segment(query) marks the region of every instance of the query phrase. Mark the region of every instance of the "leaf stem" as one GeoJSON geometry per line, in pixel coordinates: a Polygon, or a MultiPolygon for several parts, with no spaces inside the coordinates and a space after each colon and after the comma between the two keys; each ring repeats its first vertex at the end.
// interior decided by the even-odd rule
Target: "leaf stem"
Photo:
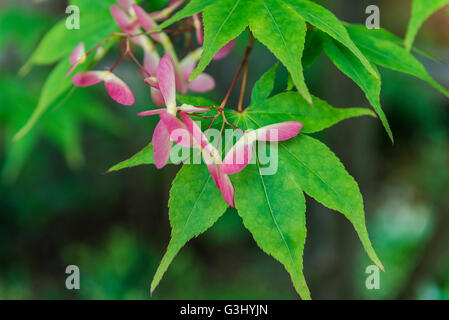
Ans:
{"type": "Polygon", "coordinates": [[[128,53],[131,58],[136,64],[142,72],[143,72],[149,77],[151,77],[152,76],[141,63],[140,63],[130,49],[129,53],[128,53]]]}
{"type": "Polygon", "coordinates": [[[111,72],[115,70],[115,69],[122,61],[130,52],[130,45],[129,38],[127,38],[126,41],[126,49],[122,56],[121,55],[120,59],[108,70],[111,71],[111,72]]]}
{"type": "Polygon", "coordinates": [[[220,106],[221,109],[224,109],[232,91],[241,73],[245,66],[246,64],[247,66],[249,56],[253,49],[254,43],[254,38],[252,34],[250,33],[249,43],[248,44],[245,51],[244,57],[236,73],[229,89],[225,97],[220,106]]]}
{"type": "Polygon", "coordinates": [[[240,114],[243,110],[242,106],[245,93],[246,85],[247,81],[248,67],[248,61],[246,61],[243,68],[244,68],[243,77],[241,87],[240,95],[238,105],[238,111],[240,114]]]}
{"type": "MultiPolygon", "coordinates": [[[[186,28],[184,29],[169,29],[152,31],[142,32],[134,34],[127,35],[125,36],[130,36],[128,37],[133,38],[145,35],[149,35],[157,33],[175,33],[173,34],[189,33],[195,31],[195,29],[193,28],[186,28]]],[[[124,33],[123,37],[125,35],[124,33]]]]}
{"type": "Polygon", "coordinates": [[[90,54],[112,38],[116,36],[121,37],[122,35],[121,33],[115,32],[111,34],[110,35],[95,46],[86,53],[86,56],[89,56],[90,54]]]}

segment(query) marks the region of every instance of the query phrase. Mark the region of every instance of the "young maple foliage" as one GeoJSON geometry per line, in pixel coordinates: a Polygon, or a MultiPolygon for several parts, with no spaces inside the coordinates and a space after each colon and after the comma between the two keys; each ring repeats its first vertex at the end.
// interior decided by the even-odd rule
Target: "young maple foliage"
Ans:
{"type": "Polygon", "coordinates": [[[17,135],[17,139],[26,134],[54,101],[64,95],[72,86],[85,87],[103,82],[110,97],[118,103],[127,106],[134,105],[135,99],[130,87],[113,72],[128,56],[137,67],[137,74],[148,86],[154,105],[164,107],[141,112],[139,116],[158,116],[160,120],[154,130],[151,143],[131,158],[111,168],[109,172],[145,164],[153,164],[160,170],[168,164],[184,163],[172,184],[169,202],[169,216],[172,229],[171,240],[151,284],[151,293],[155,290],[175,256],[187,242],[205,232],[231,207],[235,208],[260,248],[283,264],[301,298],[310,299],[311,295],[303,273],[303,252],[306,239],[305,193],[330,209],[341,212],[353,225],[369,257],[379,268],[384,269],[370,241],[366,227],[363,199],[357,184],[334,153],[323,143],[309,135],[326,129],[346,119],[362,116],[378,117],[393,142],[393,134],[381,105],[381,77],[378,66],[409,74],[425,81],[449,98],[449,92],[433,79],[410,51],[419,27],[434,11],[443,7],[449,0],[413,0],[412,16],[405,42],[384,29],[368,30],[365,26],[344,24],[331,12],[317,3],[307,0],[171,0],[164,10],[153,12],[145,9],[145,5],[132,0],[104,1],[73,0],[69,2],[83,9],[85,26],[74,39],[59,23],[44,38],[26,66],[59,62],[43,87],[40,101],[28,123],[17,135]],[[335,108],[309,92],[303,73],[323,51],[338,69],[354,81],[362,90],[375,112],[365,108],[335,108]],[[202,93],[215,89],[214,77],[203,72],[212,61],[219,63],[234,50],[236,39],[247,30],[249,41],[241,64],[223,100],[219,105],[204,98],[185,96],[189,91],[202,93]],[[261,77],[252,90],[250,105],[245,109],[243,105],[250,54],[255,40],[263,44],[290,73],[291,82],[284,92],[272,96],[278,63],[261,77]],[[118,61],[105,71],[92,68],[120,38],[126,45],[118,61]],[[181,60],[171,38],[184,34],[197,40],[189,45],[190,52],[181,60]],[[264,173],[266,162],[260,151],[260,142],[268,143],[269,153],[276,154],[278,167],[269,174],[264,173]],[[243,78],[237,110],[228,107],[228,99],[241,74],[243,78]],[[190,164],[191,156],[180,161],[171,160],[181,147],[200,155],[201,163],[190,164]],[[240,136],[224,148],[225,128],[240,136]],[[211,129],[219,129],[218,145],[209,134],[211,129]],[[142,62],[137,57],[136,52],[141,52],[142,62]]]}

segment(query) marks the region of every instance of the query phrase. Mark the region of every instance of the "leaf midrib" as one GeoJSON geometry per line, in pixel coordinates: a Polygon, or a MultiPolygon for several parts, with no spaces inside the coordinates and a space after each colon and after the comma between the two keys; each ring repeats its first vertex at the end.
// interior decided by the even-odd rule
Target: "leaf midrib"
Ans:
{"type": "Polygon", "coordinates": [[[288,52],[290,62],[294,62],[293,56],[288,45],[287,44],[286,40],[281,30],[280,29],[279,25],[276,20],[271,11],[267,6],[265,0],[262,0],[264,6],[266,10],[269,14],[271,19],[273,22],[275,26],[278,31],[279,35],[280,35],[285,48],[286,48],[287,54],[288,52]]]}
{"type": "MultiPolygon", "coordinates": [[[[199,200],[204,192],[207,186],[210,181],[211,177],[211,175],[209,174],[204,184],[204,186],[198,197],[195,202],[194,205],[191,210],[187,219],[181,232],[181,236],[183,236],[185,235],[185,231],[186,229],[193,212],[197,205],[199,200]]],[[[237,126],[240,121],[240,119],[238,119],[237,124],[237,126]]]]}
{"type": "MultiPolygon", "coordinates": [[[[362,90],[364,90],[366,94],[375,106],[375,107],[380,108],[380,100],[379,102],[375,101],[377,100],[377,94],[376,97],[372,97],[371,91],[366,85],[364,81],[362,79],[359,72],[353,66],[353,65],[338,46],[337,44],[333,43],[333,44],[336,48],[341,54],[344,60],[349,67],[353,72],[353,73],[358,80],[358,84],[362,87],[362,90]]],[[[376,80],[376,84],[378,87],[379,82],[376,78],[372,77],[376,80]]],[[[328,39],[328,41],[333,41],[332,39],[328,39]]],[[[370,72],[370,76],[372,76],[371,74],[370,72]]]]}
{"type": "MultiPolygon", "coordinates": [[[[292,268],[295,269],[294,267],[295,265],[293,257],[291,250],[286,241],[282,231],[281,230],[274,215],[274,214],[268,194],[265,183],[263,177],[261,173],[261,169],[258,160],[256,162],[258,170],[259,175],[264,191],[265,198],[270,212],[270,214],[278,232],[281,238],[283,243],[287,249],[292,265],[292,268]]],[[[245,122],[248,129],[248,123],[246,119],[245,118],[245,122]]]]}
{"type": "Polygon", "coordinates": [[[194,204],[191,210],[181,232],[181,236],[180,239],[182,239],[184,237],[186,228],[195,209],[196,208],[200,198],[201,198],[210,180],[211,176],[212,175],[208,175],[208,176],[201,191],[194,204]]]}
{"type": "Polygon", "coordinates": [[[270,213],[270,214],[278,232],[281,238],[283,243],[287,249],[292,265],[293,269],[295,265],[292,253],[290,248],[286,241],[282,231],[274,215],[274,214],[268,194],[266,187],[265,182],[261,173],[261,170],[259,162],[257,160],[257,165],[260,179],[264,190],[264,193],[266,200],[270,213]]]}
{"type": "MultiPolygon", "coordinates": [[[[290,64],[296,65],[296,63],[292,53],[281,30],[277,21],[270,10],[267,6],[265,0],[262,0],[263,4],[265,8],[269,14],[281,38],[287,53],[288,53],[290,64]]],[[[304,82],[303,75],[302,64],[299,64],[299,70],[295,70],[300,74],[299,78],[300,83],[296,83],[294,79],[295,84],[298,88],[303,87],[302,88],[305,92],[300,94],[305,95],[305,97],[310,96],[310,94],[304,82]]],[[[304,21],[303,17],[292,8],[285,3],[286,2],[281,2],[284,4],[295,14],[301,19],[304,21]]],[[[292,72],[292,77],[296,79],[295,73],[296,72],[292,72]]]]}

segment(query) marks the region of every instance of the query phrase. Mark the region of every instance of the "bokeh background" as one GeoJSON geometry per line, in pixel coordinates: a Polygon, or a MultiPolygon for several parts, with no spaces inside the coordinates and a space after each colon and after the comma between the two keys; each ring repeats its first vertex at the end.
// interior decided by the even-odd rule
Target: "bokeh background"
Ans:
{"type": "MultiPolygon", "coordinates": [[[[66,1],[4,1],[0,3],[0,299],[149,299],[149,284],[168,243],[170,234],[167,205],[170,182],[179,168],[169,167],[159,172],[152,166],[139,167],[116,173],[104,174],[113,165],[130,157],[149,143],[156,119],[137,118],[136,113],[151,106],[149,89],[138,79],[133,63],[122,64],[116,71],[131,85],[138,102],[130,109],[111,102],[101,86],[79,90],[52,106],[35,128],[16,144],[10,139],[26,121],[36,105],[42,85],[51,68],[35,67],[23,78],[18,73],[46,31],[65,15],[66,1]],[[81,290],[70,291],[65,288],[65,267],[71,264],[78,265],[81,271],[81,290]]],[[[350,223],[340,214],[331,211],[309,199],[307,215],[308,235],[305,253],[305,273],[314,299],[445,299],[449,298],[449,128],[449,101],[425,83],[411,77],[381,70],[383,77],[383,105],[396,138],[394,146],[390,143],[379,122],[374,119],[353,119],[338,125],[319,135],[340,158],[359,183],[365,199],[368,228],[374,245],[387,270],[381,277],[381,290],[367,290],[365,269],[370,264],[350,223]]],[[[260,251],[234,210],[229,210],[212,229],[188,244],[175,259],[152,299],[297,299],[289,277],[280,264],[260,251]]],[[[322,55],[305,74],[312,92],[338,107],[369,107],[361,91],[322,55]]],[[[333,0],[322,3],[345,21],[363,24],[366,18],[365,9],[371,3],[381,7],[381,25],[400,36],[404,36],[410,12],[410,0],[359,1],[333,0]]],[[[433,16],[423,27],[416,44],[441,60],[422,59],[428,70],[441,83],[449,89],[449,13],[446,9],[433,16]]],[[[208,97],[220,102],[242,58],[247,37],[243,35],[231,56],[210,66],[207,72],[216,75],[218,86],[208,97]]],[[[276,61],[259,43],[250,58],[249,87],[276,61]]],[[[110,66],[118,56],[117,50],[111,50],[103,63],[110,66]]],[[[286,71],[281,69],[279,91],[286,76],[286,71]]],[[[151,0],[152,8],[157,9],[161,1],[151,0]]],[[[237,103],[235,94],[230,102],[237,103]]]]}

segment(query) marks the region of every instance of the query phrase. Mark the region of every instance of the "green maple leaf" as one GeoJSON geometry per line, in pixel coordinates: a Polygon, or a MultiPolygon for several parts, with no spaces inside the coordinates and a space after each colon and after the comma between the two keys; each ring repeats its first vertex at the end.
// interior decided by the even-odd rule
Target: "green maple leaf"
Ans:
{"type": "MultiPolygon", "coordinates": [[[[382,269],[384,269],[372,246],[366,229],[363,199],[356,181],[349,174],[336,156],[329,148],[319,141],[302,133],[299,137],[279,144],[279,168],[290,171],[294,176],[296,182],[304,192],[328,208],[341,212],[353,225],[368,255],[373,262],[382,269]]],[[[256,129],[262,126],[249,116],[245,115],[240,115],[238,119],[247,123],[249,128],[256,129]]]]}
{"type": "Polygon", "coordinates": [[[349,25],[347,28],[351,37],[369,60],[378,65],[393,70],[414,76],[427,82],[443,94],[449,97],[448,91],[432,78],[428,73],[423,65],[408,51],[401,46],[401,40],[386,30],[382,29],[376,30],[377,29],[370,30],[361,25],[349,25]]]}
{"type": "Polygon", "coordinates": [[[216,186],[206,166],[204,165],[184,165],[174,180],[170,191],[169,210],[170,221],[172,229],[171,239],[166,252],[158,268],[151,284],[151,293],[155,290],[167,269],[176,255],[185,244],[193,238],[198,236],[210,228],[225,212],[228,206],[225,202],[219,190],[216,186]]]}
{"type": "Polygon", "coordinates": [[[262,43],[284,64],[291,74],[300,94],[310,103],[312,103],[310,94],[305,83],[301,61],[304,46],[306,31],[305,21],[293,10],[279,0],[223,0],[207,8],[203,13],[204,25],[204,51],[197,67],[191,76],[191,80],[199,75],[207,66],[219,50],[229,42],[237,37],[249,26],[255,37],[262,43]]]}
{"type": "Polygon", "coordinates": [[[283,165],[275,175],[262,176],[259,162],[255,165],[251,165],[232,179],[236,192],[235,200],[238,213],[241,217],[245,226],[251,233],[261,249],[283,264],[290,275],[295,288],[303,299],[310,299],[310,293],[303,274],[303,253],[306,236],[305,200],[302,190],[294,178],[293,172],[289,171],[280,158],[283,165]]]}
{"type": "Polygon", "coordinates": [[[262,43],[283,63],[290,73],[293,81],[299,92],[309,104],[313,104],[312,99],[304,79],[302,63],[302,56],[304,49],[307,28],[304,19],[294,10],[288,6],[283,1],[277,0],[260,0],[258,5],[254,5],[254,11],[251,17],[249,26],[255,37],[262,43]]]}
{"type": "MultiPolygon", "coordinates": [[[[280,143],[278,149],[278,171],[273,175],[262,176],[260,162],[257,160],[255,165],[250,165],[243,171],[232,178],[236,191],[236,207],[246,227],[251,233],[261,249],[282,263],[290,274],[294,285],[300,296],[305,299],[310,299],[310,294],[303,275],[302,258],[306,234],[304,215],[305,209],[303,191],[327,207],[343,213],[353,225],[369,257],[381,268],[383,267],[372,246],[366,229],[362,196],[356,182],[349,174],[336,156],[324,144],[306,135],[302,134],[290,141],[280,143]]],[[[273,88],[276,65],[258,81],[253,91],[252,100],[256,105],[255,109],[268,98],[273,88]]],[[[261,115],[251,112],[251,108],[243,113],[230,112],[229,120],[245,129],[256,129],[269,124],[269,116],[265,119],[266,123],[259,123],[261,115]]],[[[270,99],[279,97],[276,103],[278,108],[289,101],[284,93],[270,99]]],[[[271,124],[283,120],[300,120],[296,118],[280,119],[272,117],[271,124]]],[[[318,116],[316,127],[323,126],[318,116]]],[[[274,105],[266,110],[274,109],[274,105]]],[[[294,105],[288,107],[294,110],[294,105]]]]}
{"type": "Polygon", "coordinates": [[[322,34],[323,40],[323,46],[324,50],[333,63],[346,75],[354,81],[364,92],[368,100],[378,115],[391,140],[394,141],[393,135],[389,124],[380,102],[381,85],[380,74],[376,77],[371,74],[361,63],[359,59],[349,50],[331,38],[324,34],[322,34]]]}
{"type": "Polygon", "coordinates": [[[309,133],[319,132],[334,125],[339,122],[350,118],[368,115],[376,117],[370,109],[362,108],[335,108],[319,98],[312,96],[314,107],[311,109],[307,102],[300,96],[294,92],[285,92],[269,98],[274,86],[277,64],[271,69],[265,73],[255,85],[252,94],[251,106],[243,112],[249,116],[262,126],[288,121],[300,121],[303,125],[302,132],[309,133]]]}
{"type": "Polygon", "coordinates": [[[237,37],[245,30],[249,23],[249,19],[252,15],[253,1],[249,0],[222,0],[206,8],[203,13],[204,29],[204,50],[198,65],[191,76],[191,79],[193,79],[203,72],[218,51],[229,42],[237,37]]]}

